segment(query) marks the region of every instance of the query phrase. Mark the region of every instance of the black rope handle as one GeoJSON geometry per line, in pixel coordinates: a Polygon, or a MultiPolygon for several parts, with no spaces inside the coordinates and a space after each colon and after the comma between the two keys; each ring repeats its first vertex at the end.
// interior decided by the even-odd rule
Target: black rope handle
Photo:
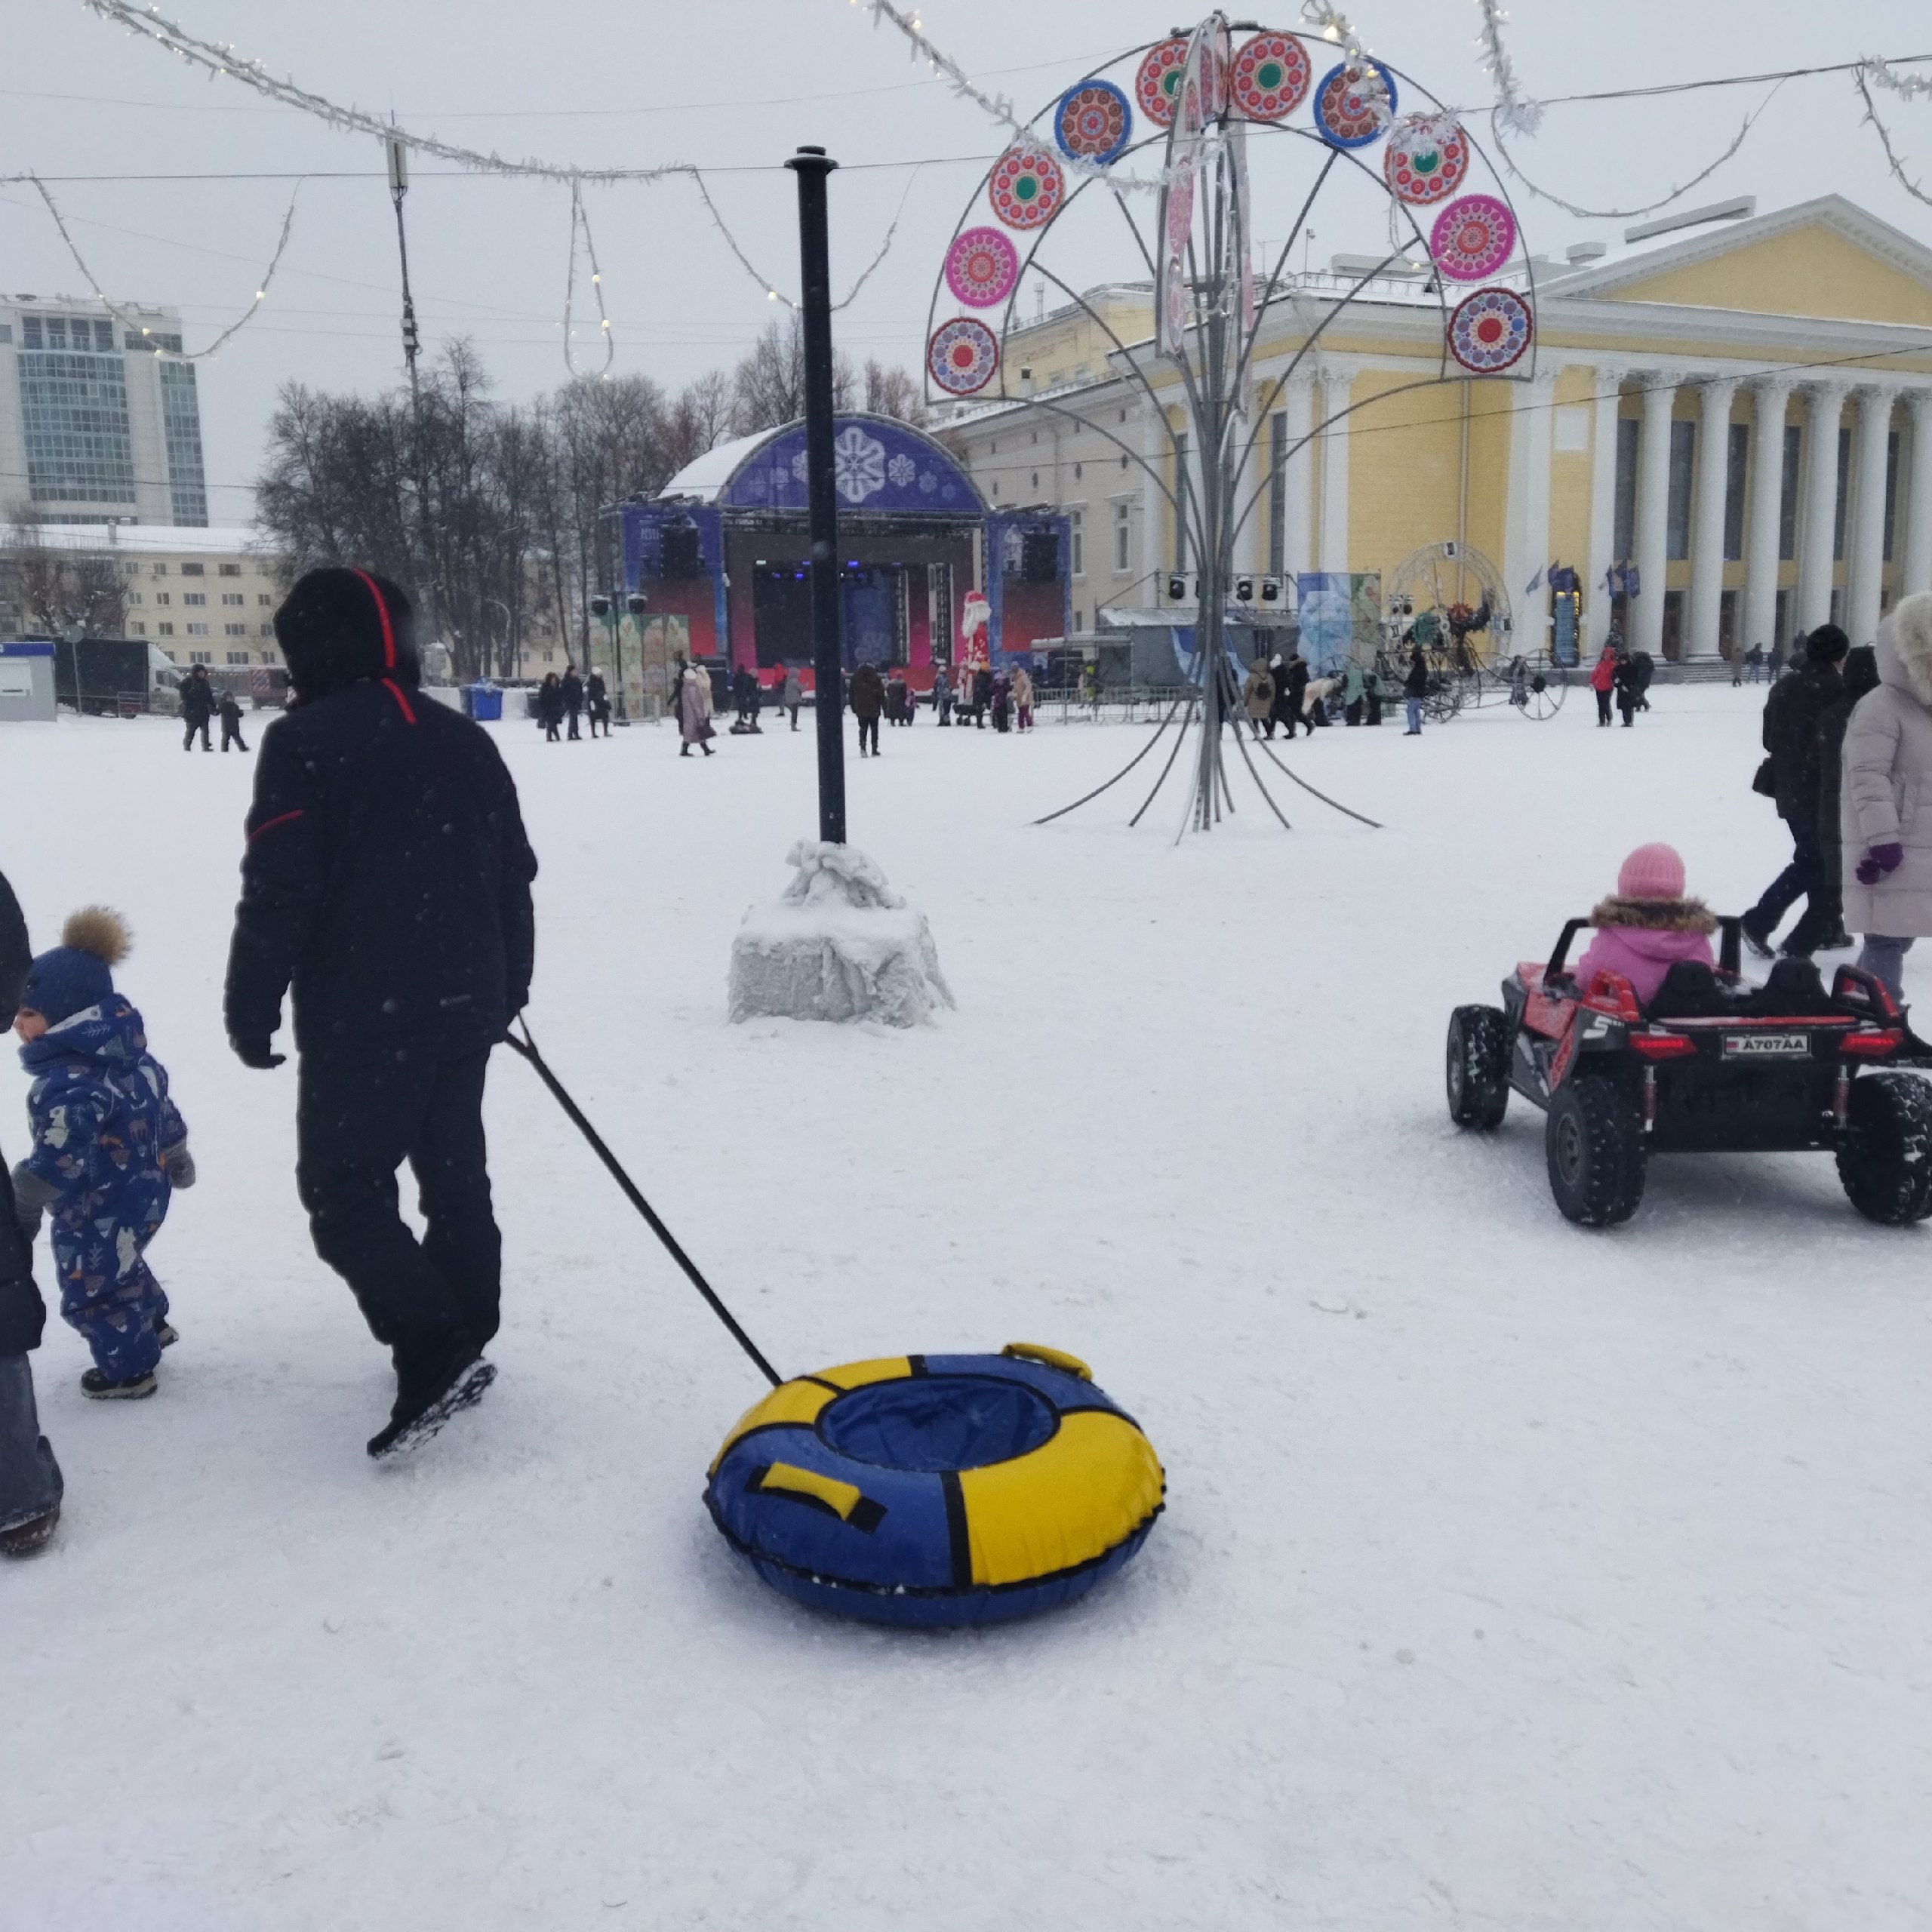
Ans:
{"type": "Polygon", "coordinates": [[[640,1215],[756,1367],[775,1388],[785,1380],[768,1361],[651,1205],[542,1057],[525,1022],[518,1016],[523,1037],[506,1032],[505,1044],[531,1066],[640,1215]]]}

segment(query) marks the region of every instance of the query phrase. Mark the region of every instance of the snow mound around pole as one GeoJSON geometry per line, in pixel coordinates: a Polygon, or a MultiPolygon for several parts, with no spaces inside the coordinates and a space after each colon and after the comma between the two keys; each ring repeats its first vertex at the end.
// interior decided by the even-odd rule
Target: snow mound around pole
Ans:
{"type": "Polygon", "coordinates": [[[733,943],[730,974],[730,1019],[735,1023],[760,1016],[844,1023],[868,1019],[900,1026],[914,1026],[955,1002],[942,974],[927,919],[890,887],[876,863],[850,845],[801,839],[786,856],[796,875],[777,902],[749,909],[733,943]]]}

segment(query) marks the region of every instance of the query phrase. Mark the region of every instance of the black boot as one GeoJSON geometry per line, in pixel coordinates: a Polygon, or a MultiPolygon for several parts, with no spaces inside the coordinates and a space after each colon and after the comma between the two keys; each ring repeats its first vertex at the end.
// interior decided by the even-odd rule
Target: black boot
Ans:
{"type": "Polygon", "coordinates": [[[0,1532],[0,1556],[22,1557],[33,1555],[43,1547],[51,1538],[59,1520],[60,1510],[58,1503],[42,1514],[0,1532]]]}
{"type": "Polygon", "coordinates": [[[471,1355],[454,1368],[420,1376],[398,1371],[398,1392],[389,1424],[368,1441],[367,1454],[380,1460],[414,1449],[432,1438],[456,1413],[476,1404],[496,1377],[495,1367],[478,1356],[471,1355]]]}
{"type": "Polygon", "coordinates": [[[151,1395],[156,1392],[157,1383],[153,1371],[118,1380],[112,1380],[97,1368],[89,1368],[79,1379],[85,1395],[94,1399],[140,1399],[151,1395]]]}

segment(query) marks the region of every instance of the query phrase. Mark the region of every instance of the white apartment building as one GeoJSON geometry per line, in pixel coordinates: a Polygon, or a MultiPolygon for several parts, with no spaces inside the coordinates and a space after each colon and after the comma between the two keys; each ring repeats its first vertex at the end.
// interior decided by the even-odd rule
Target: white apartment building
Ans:
{"type": "Polygon", "coordinates": [[[255,532],[246,528],[54,523],[40,525],[32,533],[34,541],[48,549],[112,559],[125,583],[125,635],[154,643],[177,664],[217,666],[280,666],[283,660],[273,632],[272,614],[284,595],[278,556],[261,549],[255,532]]]}
{"type": "Polygon", "coordinates": [[[120,319],[96,299],[20,294],[0,297],[0,512],[77,524],[125,521],[176,526],[205,526],[208,514],[195,365],[182,359],[180,315],[173,309],[120,304],[120,319]]]}

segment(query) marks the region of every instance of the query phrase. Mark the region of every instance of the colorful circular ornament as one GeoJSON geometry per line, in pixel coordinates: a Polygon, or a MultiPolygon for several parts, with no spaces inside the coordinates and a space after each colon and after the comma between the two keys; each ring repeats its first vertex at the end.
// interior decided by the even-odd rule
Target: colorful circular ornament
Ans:
{"type": "Polygon", "coordinates": [[[1169,254],[1177,258],[1185,255],[1193,229],[1195,202],[1196,167],[1192,155],[1183,155],[1177,163],[1169,179],[1166,208],[1166,238],[1169,254]]]}
{"type": "Polygon", "coordinates": [[[1302,43],[1292,35],[1262,32],[1249,39],[1235,53],[1230,83],[1234,101],[1250,119],[1266,122],[1278,122],[1297,109],[1308,94],[1312,79],[1312,66],[1302,43]]]}
{"type": "Polygon", "coordinates": [[[1149,120],[1163,128],[1171,125],[1189,45],[1186,37],[1175,37],[1158,44],[1146,55],[1136,75],[1135,95],[1140,109],[1149,120]]]}
{"type": "Polygon", "coordinates": [[[1017,146],[1007,150],[996,165],[989,183],[989,192],[995,215],[1008,227],[1024,231],[1042,226],[1054,216],[1063,196],[1064,178],[1058,162],[1042,148],[1017,146]]]}
{"type": "Polygon", "coordinates": [[[1008,297],[1019,278],[1020,265],[1014,245],[998,229],[979,226],[963,232],[955,240],[946,257],[945,278],[947,286],[958,300],[971,306],[982,308],[994,306],[1008,297]]]}
{"type": "Polygon", "coordinates": [[[1105,80],[1088,79],[1069,89],[1062,98],[1054,115],[1055,137],[1063,154],[1103,165],[1112,162],[1126,146],[1131,128],[1131,109],[1124,92],[1117,86],[1105,80]]]}
{"type": "Polygon", "coordinates": [[[1447,199],[1466,175],[1471,156],[1467,138],[1460,125],[1447,115],[1417,114],[1404,117],[1391,128],[1383,163],[1385,180],[1398,198],[1414,205],[1431,206],[1447,199]]]}
{"type": "Polygon", "coordinates": [[[998,367],[998,343],[990,330],[978,319],[963,316],[952,318],[935,331],[929,342],[928,368],[933,381],[951,395],[974,394],[989,382],[998,367]]]}
{"type": "Polygon", "coordinates": [[[1315,97],[1313,113],[1318,131],[1332,146],[1351,149],[1366,146],[1385,132],[1394,117],[1398,97],[1395,79],[1386,67],[1373,60],[1365,67],[1346,63],[1338,65],[1324,78],[1315,97]]]}
{"type": "Polygon", "coordinates": [[[1532,318],[1527,306],[1515,291],[1503,287],[1490,285],[1466,297],[1452,312],[1447,330],[1448,346],[1456,361],[1463,368],[1478,374],[1496,374],[1515,365],[1529,348],[1533,334],[1532,318]]]}
{"type": "Polygon", "coordinates": [[[1454,280],[1478,281],[1497,271],[1509,259],[1516,241],[1516,226],[1508,206],[1494,197],[1476,193],[1451,202],[1438,215],[1430,234],[1430,254],[1441,273],[1454,280]]]}

